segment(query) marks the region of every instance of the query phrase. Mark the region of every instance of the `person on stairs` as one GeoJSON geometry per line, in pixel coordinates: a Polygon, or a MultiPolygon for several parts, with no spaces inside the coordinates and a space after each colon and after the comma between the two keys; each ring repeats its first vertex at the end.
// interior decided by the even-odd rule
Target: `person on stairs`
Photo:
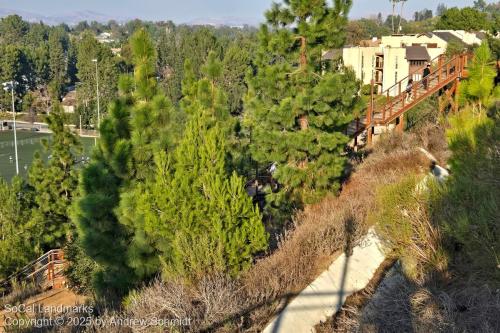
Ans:
{"type": "Polygon", "coordinates": [[[408,81],[405,91],[406,93],[406,102],[409,102],[411,98],[412,95],[413,79],[410,78],[408,81]]]}
{"type": "Polygon", "coordinates": [[[427,90],[428,88],[428,78],[427,78],[430,74],[430,64],[427,64],[426,68],[423,71],[423,79],[422,81],[424,89],[427,90]]]}

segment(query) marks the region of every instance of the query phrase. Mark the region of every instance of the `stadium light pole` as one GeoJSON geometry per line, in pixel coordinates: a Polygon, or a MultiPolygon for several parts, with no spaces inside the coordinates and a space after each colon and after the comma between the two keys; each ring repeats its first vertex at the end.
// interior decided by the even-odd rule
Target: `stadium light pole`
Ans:
{"type": "Polygon", "coordinates": [[[13,124],[14,139],[15,153],[15,157],[16,172],[17,176],[19,173],[18,154],[17,143],[16,122],[15,102],[14,97],[14,93],[15,81],[9,81],[3,83],[4,89],[5,91],[9,91],[10,89],[12,101],[13,124]]]}
{"type": "MultiPolygon", "coordinates": [[[[98,67],[98,60],[99,59],[95,58],[91,61],[95,63],[96,71],[96,86],[97,104],[97,130],[98,132],[99,131],[100,125],[100,101],[99,86],[98,67]]],[[[96,142],[97,144],[97,140],[96,138],[96,142]]],[[[96,136],[97,134],[97,132],[96,131],[96,136]]]]}

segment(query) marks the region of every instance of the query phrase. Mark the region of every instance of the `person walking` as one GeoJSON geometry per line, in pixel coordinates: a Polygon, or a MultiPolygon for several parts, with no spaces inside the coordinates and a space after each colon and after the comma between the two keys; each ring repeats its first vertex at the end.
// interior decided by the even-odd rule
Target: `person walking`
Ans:
{"type": "Polygon", "coordinates": [[[410,78],[408,81],[405,91],[406,93],[406,102],[410,101],[412,95],[413,79],[410,78]]]}
{"type": "Polygon", "coordinates": [[[427,64],[426,68],[423,71],[423,81],[422,81],[424,89],[427,90],[428,88],[428,78],[427,78],[430,74],[430,64],[427,64]]]}

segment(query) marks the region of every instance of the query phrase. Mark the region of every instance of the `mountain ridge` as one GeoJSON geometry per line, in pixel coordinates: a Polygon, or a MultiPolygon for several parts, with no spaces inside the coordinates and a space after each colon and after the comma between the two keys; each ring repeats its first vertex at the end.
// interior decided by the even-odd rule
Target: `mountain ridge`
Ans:
{"type": "MultiPolygon", "coordinates": [[[[75,25],[82,21],[90,22],[95,21],[102,23],[106,23],[112,20],[122,23],[135,19],[134,18],[124,17],[118,17],[90,10],[85,10],[49,15],[44,15],[39,13],[21,10],[17,10],[6,8],[0,8],[0,18],[15,14],[20,16],[25,20],[31,22],[42,22],[48,25],[58,25],[64,23],[70,25],[75,25]]],[[[248,18],[234,17],[208,18],[200,17],[187,22],[183,22],[178,24],[194,25],[207,25],[216,27],[225,26],[234,27],[257,26],[259,24],[258,20],[248,18]]]]}

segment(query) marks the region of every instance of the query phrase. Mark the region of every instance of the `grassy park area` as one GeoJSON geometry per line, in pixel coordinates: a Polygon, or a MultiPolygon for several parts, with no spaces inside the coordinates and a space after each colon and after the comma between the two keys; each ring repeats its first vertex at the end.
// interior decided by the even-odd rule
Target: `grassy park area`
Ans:
{"type": "MultiPolygon", "coordinates": [[[[35,152],[40,151],[45,158],[48,158],[47,154],[43,154],[42,140],[50,140],[51,134],[35,132],[21,130],[17,132],[19,163],[19,171],[22,176],[26,176],[28,168],[32,161],[35,152]]],[[[13,131],[4,131],[0,133],[0,176],[9,182],[16,172],[15,163],[14,140],[13,131]]],[[[84,149],[84,151],[80,158],[89,156],[94,143],[94,138],[81,138],[84,149]]]]}

